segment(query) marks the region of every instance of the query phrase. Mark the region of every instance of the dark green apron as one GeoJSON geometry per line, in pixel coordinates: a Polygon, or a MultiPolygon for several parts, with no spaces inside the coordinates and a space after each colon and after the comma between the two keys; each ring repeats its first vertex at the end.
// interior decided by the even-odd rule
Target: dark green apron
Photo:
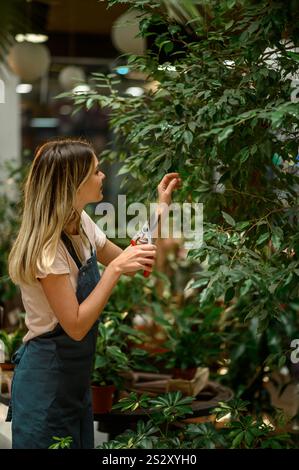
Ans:
{"type": "MultiPolygon", "coordinates": [[[[12,448],[29,449],[48,448],[53,442],[53,436],[63,437],[72,436],[72,448],[94,448],[94,434],[90,384],[98,329],[98,319],[91,329],[81,341],[76,341],[69,337],[59,324],[51,331],[34,338],[23,344],[15,354],[13,361],[16,365],[13,379],[11,400],[7,420],[12,422],[12,448]]],[[[69,238],[63,233],[62,238],[67,248],[79,268],[76,294],[79,304],[90,294],[100,280],[100,275],[97,264],[96,253],[90,244],[91,256],[83,266],[80,261],[69,238]]]]}

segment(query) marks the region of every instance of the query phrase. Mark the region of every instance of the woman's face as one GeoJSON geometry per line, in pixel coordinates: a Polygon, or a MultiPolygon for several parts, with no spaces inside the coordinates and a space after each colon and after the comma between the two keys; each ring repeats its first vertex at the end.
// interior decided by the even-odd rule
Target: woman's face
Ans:
{"type": "Polygon", "coordinates": [[[93,171],[91,175],[79,189],[77,192],[77,206],[83,206],[89,203],[95,202],[99,202],[103,199],[103,195],[102,191],[103,181],[106,177],[104,173],[99,170],[99,163],[97,158],[94,154],[93,171]]]}

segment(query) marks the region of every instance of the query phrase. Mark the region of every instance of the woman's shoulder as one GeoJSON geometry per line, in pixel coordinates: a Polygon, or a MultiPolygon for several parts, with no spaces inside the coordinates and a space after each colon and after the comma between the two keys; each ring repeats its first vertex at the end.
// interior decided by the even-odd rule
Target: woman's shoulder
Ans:
{"type": "Polygon", "coordinates": [[[67,254],[67,250],[61,238],[58,241],[56,251],[52,263],[46,269],[42,267],[40,263],[37,264],[36,273],[36,278],[41,278],[45,277],[49,274],[66,274],[70,273],[70,267],[68,258],[67,254]]]}

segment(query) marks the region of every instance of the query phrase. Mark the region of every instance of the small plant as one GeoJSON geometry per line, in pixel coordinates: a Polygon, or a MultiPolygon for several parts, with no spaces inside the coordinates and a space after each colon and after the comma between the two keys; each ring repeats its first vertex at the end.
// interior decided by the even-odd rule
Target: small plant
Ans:
{"type": "Polygon", "coordinates": [[[10,363],[12,362],[12,357],[13,355],[22,343],[23,336],[23,332],[20,330],[16,330],[16,331],[12,333],[8,333],[4,330],[0,330],[0,340],[3,342],[4,346],[5,356],[5,362],[10,363]]]}
{"type": "MultiPolygon", "coordinates": [[[[230,416],[230,420],[222,431],[223,434],[226,439],[226,446],[230,448],[288,448],[293,447],[290,434],[285,433],[278,434],[274,432],[275,426],[267,423],[261,416],[252,416],[247,414],[247,406],[250,403],[237,398],[226,403],[219,403],[219,407],[215,408],[216,420],[224,417],[225,416],[230,416]]],[[[281,416],[278,415],[278,420],[281,421],[281,416]]]]}
{"type": "Polygon", "coordinates": [[[117,344],[117,338],[114,337],[115,331],[115,323],[111,320],[99,324],[99,335],[97,339],[96,352],[92,377],[92,383],[96,385],[107,385],[114,384],[118,387],[121,387],[122,383],[122,378],[118,375],[122,371],[128,370],[129,366],[129,362],[127,356],[121,349],[119,344],[117,344]]]}
{"type": "Polygon", "coordinates": [[[128,348],[128,342],[137,343],[142,342],[142,333],[132,328],[127,324],[124,321],[128,313],[107,312],[104,319],[99,325],[99,334],[97,340],[96,350],[92,380],[93,384],[98,385],[108,385],[113,384],[119,389],[123,387],[124,380],[121,373],[134,369],[139,369],[144,363],[144,369],[150,370],[150,366],[145,367],[146,352],[136,348],[128,348]]]}
{"type": "Polygon", "coordinates": [[[68,449],[70,448],[73,441],[72,437],[68,436],[63,438],[57,437],[53,437],[52,439],[56,442],[49,446],[49,449],[68,449]]]}
{"type": "Polygon", "coordinates": [[[142,408],[148,411],[148,420],[145,424],[143,421],[138,421],[136,431],[128,430],[119,436],[116,440],[104,444],[99,448],[182,448],[181,442],[176,432],[172,430],[171,425],[180,418],[193,413],[190,405],[194,399],[193,397],[183,397],[181,391],[170,392],[152,399],[146,395],[139,396],[135,393],[131,393],[128,397],[121,399],[117,404],[113,406],[113,409],[120,409],[124,411],[133,411],[138,408],[142,408]]]}
{"type": "Polygon", "coordinates": [[[114,440],[103,444],[99,448],[109,449],[114,448],[172,448],[201,449],[206,448],[211,449],[222,448],[291,448],[295,446],[288,433],[275,434],[273,426],[266,424],[260,416],[256,417],[249,415],[243,416],[247,411],[247,403],[237,398],[226,403],[220,403],[211,413],[216,414],[216,423],[187,424],[179,420],[193,413],[191,406],[194,397],[182,397],[181,392],[172,392],[153,398],[143,395],[138,397],[136,393],[132,393],[127,397],[121,400],[112,408],[127,411],[133,411],[139,408],[147,410],[148,422],[138,421],[135,431],[131,429],[126,431],[114,440]],[[229,415],[230,419],[224,427],[217,429],[217,420],[229,415]]]}
{"type": "Polygon", "coordinates": [[[217,320],[222,309],[217,307],[211,309],[207,314],[199,309],[198,305],[190,303],[179,307],[174,307],[167,316],[165,314],[156,316],[156,322],[162,326],[167,338],[163,346],[170,351],[163,353],[163,359],[166,363],[165,367],[170,369],[175,368],[183,369],[198,367],[207,365],[207,361],[211,361],[213,357],[219,357],[221,338],[217,337],[212,329],[215,325],[215,320],[217,320]]]}

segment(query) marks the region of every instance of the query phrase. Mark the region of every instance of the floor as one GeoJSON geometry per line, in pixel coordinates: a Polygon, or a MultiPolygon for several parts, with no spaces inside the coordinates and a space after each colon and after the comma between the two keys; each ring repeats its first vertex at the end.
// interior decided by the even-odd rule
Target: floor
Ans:
{"type": "MultiPolygon", "coordinates": [[[[10,449],[11,447],[11,423],[5,422],[5,420],[7,413],[7,406],[0,404],[0,449],[10,449]]],[[[97,423],[94,423],[95,427],[95,447],[96,447],[104,442],[107,442],[107,439],[108,435],[97,431],[97,423]]]]}

